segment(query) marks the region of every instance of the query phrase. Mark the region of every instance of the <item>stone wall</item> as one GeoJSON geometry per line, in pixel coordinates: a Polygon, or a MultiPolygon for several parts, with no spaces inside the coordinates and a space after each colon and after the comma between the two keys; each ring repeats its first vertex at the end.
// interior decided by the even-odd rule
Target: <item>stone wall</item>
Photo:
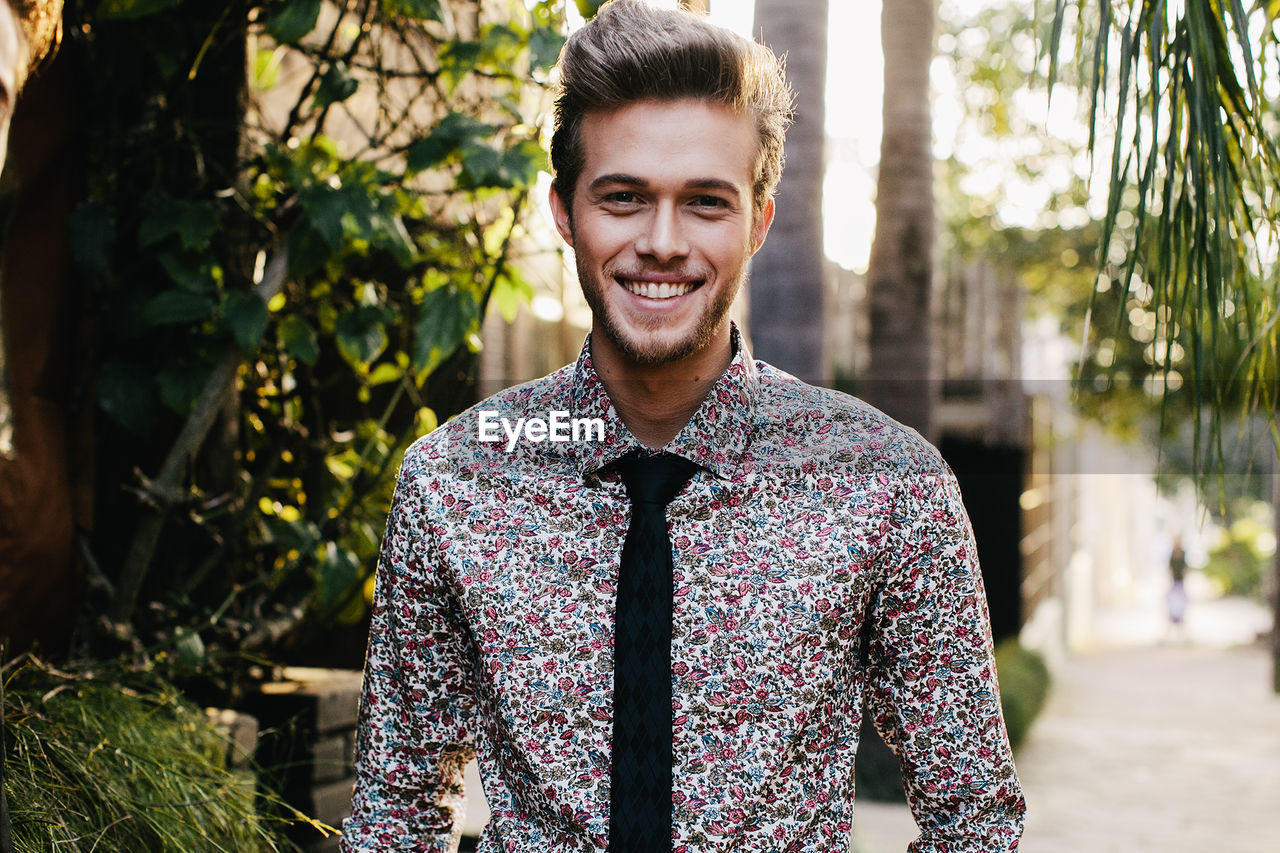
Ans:
{"type": "MultiPolygon", "coordinates": [[[[338,829],[349,814],[354,780],[352,761],[362,675],[359,671],[292,667],[283,669],[283,679],[263,685],[260,691],[247,699],[244,710],[258,719],[261,732],[255,757],[265,777],[289,804],[311,817],[338,829]]],[[[290,836],[309,853],[334,853],[339,845],[337,835],[324,836],[310,827],[297,827],[290,836]]]]}

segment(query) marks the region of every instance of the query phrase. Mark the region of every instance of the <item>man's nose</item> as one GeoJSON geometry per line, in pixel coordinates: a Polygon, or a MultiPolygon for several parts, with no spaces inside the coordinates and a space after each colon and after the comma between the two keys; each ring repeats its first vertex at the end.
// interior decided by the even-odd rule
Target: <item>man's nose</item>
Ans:
{"type": "Polygon", "coordinates": [[[672,203],[661,203],[655,207],[636,243],[636,250],[638,254],[649,256],[661,263],[665,263],[688,254],[689,248],[680,220],[676,205],[672,203]]]}

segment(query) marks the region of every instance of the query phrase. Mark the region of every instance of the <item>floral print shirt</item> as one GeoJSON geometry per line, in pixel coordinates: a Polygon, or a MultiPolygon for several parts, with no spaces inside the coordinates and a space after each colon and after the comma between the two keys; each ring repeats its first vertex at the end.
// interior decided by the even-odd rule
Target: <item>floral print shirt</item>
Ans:
{"type": "MultiPolygon", "coordinates": [[[[986,605],[971,531],[954,477],[933,448],[915,433],[851,396],[810,386],[748,355],[735,327],[733,362],[667,450],[702,466],[667,509],[675,570],[673,629],[673,846],[675,853],[845,853],[854,814],[853,768],[864,696],[876,725],[903,762],[908,797],[922,835],[908,848],[916,853],[1014,850],[1021,833],[1024,805],[1000,710],[986,605]]],[[[450,851],[458,843],[463,807],[462,768],[477,755],[491,818],[479,842],[480,853],[553,853],[608,850],[612,677],[612,631],[617,570],[631,508],[623,485],[607,465],[640,445],[621,422],[592,364],[588,342],[576,364],[489,398],[418,441],[405,455],[378,568],[357,746],[357,784],[341,851],[450,851]],[[477,434],[482,410],[512,421],[561,411],[604,420],[604,440],[480,442],[477,434]]]]}

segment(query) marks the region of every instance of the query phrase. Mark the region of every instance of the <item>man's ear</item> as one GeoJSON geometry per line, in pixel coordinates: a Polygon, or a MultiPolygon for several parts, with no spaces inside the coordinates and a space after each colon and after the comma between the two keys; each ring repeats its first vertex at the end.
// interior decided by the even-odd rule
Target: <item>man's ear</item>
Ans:
{"type": "Polygon", "coordinates": [[[549,202],[555,224],[558,231],[567,244],[572,247],[574,243],[570,208],[560,193],[558,183],[553,181],[549,196],[549,202]]]}
{"type": "Polygon", "coordinates": [[[767,202],[753,222],[751,233],[751,254],[753,255],[760,249],[764,242],[775,215],[775,201],[771,198],[767,202]]]}

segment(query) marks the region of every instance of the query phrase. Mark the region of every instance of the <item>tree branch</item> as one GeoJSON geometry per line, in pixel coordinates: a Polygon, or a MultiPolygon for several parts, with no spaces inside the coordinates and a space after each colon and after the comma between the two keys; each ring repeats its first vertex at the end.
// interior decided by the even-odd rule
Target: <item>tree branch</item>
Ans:
{"type": "MultiPolygon", "coordinates": [[[[114,628],[122,637],[131,634],[130,624],[143,581],[150,568],[159,539],[169,512],[177,501],[181,482],[188,465],[196,458],[227,395],[233,391],[235,376],[243,357],[234,343],[229,345],[208,379],[191,413],[169,452],[158,475],[146,486],[156,506],[144,515],[127,552],[120,578],[107,615],[114,628]]],[[[267,266],[262,279],[255,287],[255,293],[266,303],[284,288],[289,263],[286,240],[267,266]]]]}

